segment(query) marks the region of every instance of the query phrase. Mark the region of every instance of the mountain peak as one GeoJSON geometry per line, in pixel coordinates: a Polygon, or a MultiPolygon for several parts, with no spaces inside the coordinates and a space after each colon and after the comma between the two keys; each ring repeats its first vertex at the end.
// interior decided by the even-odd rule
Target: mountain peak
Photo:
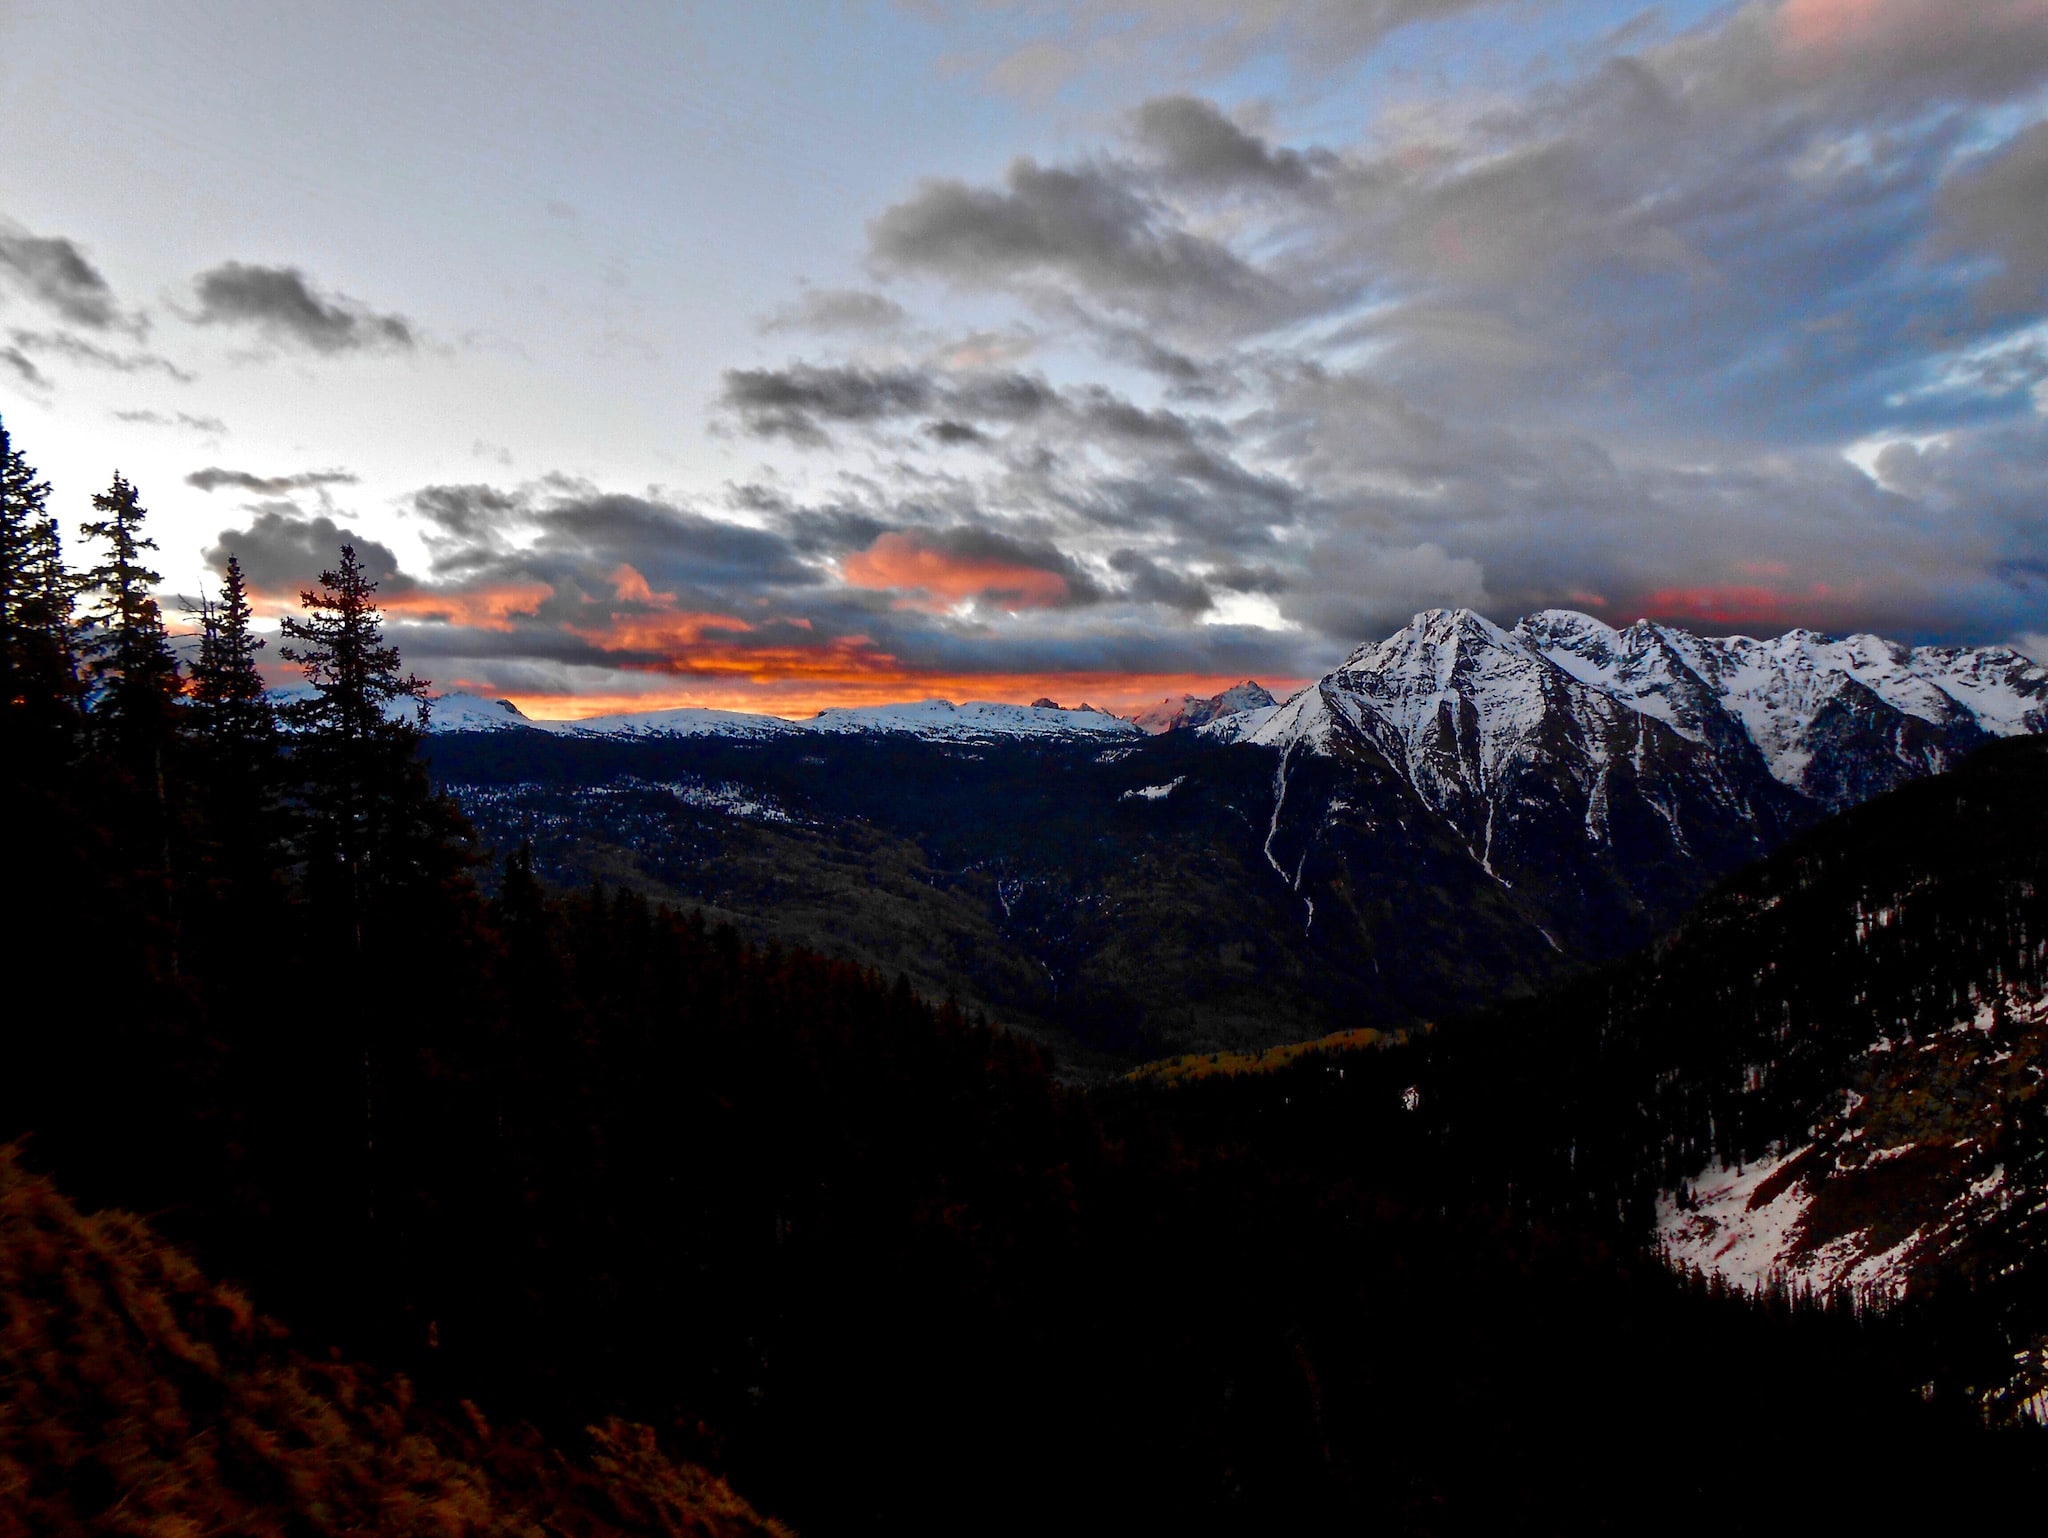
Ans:
{"type": "Polygon", "coordinates": [[[1204,697],[1188,694],[1166,698],[1130,718],[1141,730],[1154,735],[1177,729],[1199,727],[1226,716],[1250,710],[1268,708],[1278,703],[1273,696],[1254,680],[1248,679],[1214,696],[1204,697]]]}

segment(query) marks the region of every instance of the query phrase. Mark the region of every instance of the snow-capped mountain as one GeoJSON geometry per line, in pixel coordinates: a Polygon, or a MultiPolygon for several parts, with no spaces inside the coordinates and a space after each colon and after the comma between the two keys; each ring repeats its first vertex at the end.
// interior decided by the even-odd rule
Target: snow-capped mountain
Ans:
{"type": "Polygon", "coordinates": [[[1739,636],[1708,639],[1641,620],[1620,631],[1570,611],[1545,611],[1524,620],[1514,633],[1548,659],[1593,687],[1664,720],[1695,740],[1728,740],[1731,724],[1760,752],[1774,777],[1831,808],[1843,807],[1903,781],[1941,770],[1989,738],[2048,730],[2048,671],[2007,648],[1906,647],[1867,633],[1837,639],[1798,629],[1768,641],[1739,636]]]}
{"type": "Polygon", "coordinates": [[[567,720],[539,720],[527,716],[508,700],[491,701],[457,690],[431,700],[427,728],[434,735],[527,730],[568,737],[646,739],[705,737],[768,740],[809,733],[855,734],[870,733],[905,734],[932,741],[967,743],[1006,739],[1067,740],[1138,735],[1139,727],[1090,706],[1067,710],[1053,705],[1020,706],[993,702],[954,703],[941,699],[874,707],[828,709],[809,719],[793,721],[761,714],[689,707],[567,720]]]}
{"type": "MultiPolygon", "coordinates": [[[[1673,870],[1726,870],[1768,850],[1803,822],[1949,765],[1992,737],[2048,728],[2048,671],[2005,649],[1906,648],[1868,635],[1835,640],[1799,630],[1774,640],[1710,639],[1644,621],[1618,630],[1580,613],[1545,610],[1508,630],[1469,610],[1429,610],[1380,643],[1360,647],[1338,669],[1274,708],[1241,713],[1199,729],[1203,737],[1278,750],[1268,858],[1308,902],[1318,861],[1342,859],[1342,824],[1358,803],[1357,782],[1393,776],[1451,828],[1490,878],[1577,922],[1638,928],[1675,898],[1673,870]],[[1349,769],[1314,793],[1289,792],[1301,764],[1312,757],[1349,769]]],[[[1353,886],[1369,872],[1330,873],[1353,886]]]]}
{"type": "Polygon", "coordinates": [[[1223,717],[1274,706],[1277,702],[1269,692],[1255,681],[1247,680],[1214,696],[1183,695],[1164,699],[1130,718],[1141,730],[1156,735],[1169,731],[1202,726],[1223,717]]]}

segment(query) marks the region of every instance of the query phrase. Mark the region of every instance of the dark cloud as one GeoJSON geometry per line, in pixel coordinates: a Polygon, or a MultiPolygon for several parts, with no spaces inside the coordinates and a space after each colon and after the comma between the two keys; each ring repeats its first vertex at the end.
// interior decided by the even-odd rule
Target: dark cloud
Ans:
{"type": "Polygon", "coordinates": [[[833,557],[848,551],[867,548],[892,526],[879,510],[852,504],[819,507],[796,503],[778,491],[757,484],[732,488],[732,504],[737,510],[767,519],[789,542],[793,551],[804,557],[833,557]]]}
{"type": "Polygon", "coordinates": [[[738,417],[747,431],[761,437],[782,436],[796,443],[817,446],[830,441],[825,424],[869,423],[922,411],[931,398],[931,383],[925,374],[911,369],[870,369],[857,366],[830,367],[796,364],[784,369],[734,369],[724,373],[721,405],[738,417]]]}
{"type": "Polygon", "coordinates": [[[950,375],[945,382],[945,399],[950,410],[982,421],[1019,422],[1037,418],[1054,409],[1060,400],[1058,394],[1042,376],[1013,372],[967,371],[950,375]]]}
{"type": "Polygon", "coordinates": [[[1272,144],[1240,127],[1206,99],[1183,95],[1156,98],[1141,105],[1134,117],[1134,136],[1142,152],[1153,158],[1168,181],[1204,189],[1263,187],[1297,190],[1309,183],[1317,166],[1335,165],[1336,157],[1326,150],[1309,154],[1272,144]]]}
{"type": "Polygon", "coordinates": [[[47,388],[50,382],[38,369],[32,360],[16,346],[0,347],[0,362],[8,366],[24,384],[39,388],[47,388]]]}
{"type": "Polygon", "coordinates": [[[193,282],[198,307],[192,318],[197,324],[249,327],[277,343],[302,347],[321,354],[384,350],[409,350],[417,345],[417,336],[409,320],[397,314],[378,314],[345,296],[320,294],[299,269],[227,262],[198,275],[193,282]]]}
{"type": "Polygon", "coordinates": [[[444,535],[467,541],[484,541],[525,516],[529,501],[520,495],[483,484],[435,485],[421,489],[412,498],[411,511],[431,524],[444,535]]]}
{"type": "Polygon", "coordinates": [[[934,442],[943,446],[982,445],[989,441],[988,436],[970,423],[948,419],[929,422],[922,429],[923,434],[934,442]]]}
{"type": "Polygon", "coordinates": [[[1138,602],[1161,605],[1190,616],[1199,615],[1211,607],[1214,596],[1205,582],[1176,571],[1134,550],[1118,550],[1110,557],[1110,564],[1125,580],[1125,594],[1138,602]]]}
{"type": "Polygon", "coordinates": [[[1178,226],[1169,212],[1140,192],[1136,177],[1106,165],[1045,166],[1027,157],[1013,161],[1002,188],[979,188],[954,180],[927,180],[913,197],[883,212],[868,227],[875,262],[887,270],[942,279],[958,287],[977,289],[1074,285],[1119,309],[1191,323],[1216,315],[1238,324],[1272,322],[1295,308],[1284,286],[1219,242],[1178,226]]]}
{"type": "Polygon", "coordinates": [[[601,494],[560,501],[536,511],[532,519],[539,532],[534,551],[538,557],[579,557],[592,562],[622,561],[635,567],[653,588],[703,596],[721,594],[742,595],[771,586],[809,587],[820,580],[816,569],[798,560],[786,539],[776,533],[710,517],[687,508],[623,494],[601,494]]]}
{"type": "Polygon", "coordinates": [[[12,226],[0,225],[0,278],[5,278],[15,289],[52,310],[69,323],[91,329],[139,329],[140,321],[121,313],[108,280],[73,241],[59,237],[38,237],[12,226]]]}
{"type": "Polygon", "coordinates": [[[191,383],[195,376],[160,355],[144,351],[120,352],[66,332],[39,332],[16,330],[10,334],[15,347],[29,353],[38,353],[61,358],[68,362],[130,374],[156,373],[180,383],[191,383]]]}
{"type": "Polygon", "coordinates": [[[2048,296],[2048,121],[2016,135],[1996,152],[1943,184],[1940,203],[1946,245],[1995,258],[2000,270],[1982,281],[1977,292],[1985,306],[2011,312],[2039,307],[2048,296]]]}
{"type": "Polygon", "coordinates": [[[217,416],[188,413],[183,411],[167,413],[149,409],[113,410],[113,418],[128,424],[173,427],[205,434],[224,435],[229,431],[225,422],[217,416]]]}
{"type": "Polygon", "coordinates": [[[761,323],[763,333],[794,331],[823,334],[888,332],[906,325],[909,316],[902,306],[886,296],[869,290],[827,288],[805,290],[797,301],[776,311],[761,323]]]}
{"type": "Polygon", "coordinates": [[[190,473],[184,478],[186,484],[207,493],[226,487],[263,495],[283,495],[296,490],[314,489],[326,486],[356,484],[359,478],[356,474],[342,470],[312,471],[280,476],[259,476],[249,472],[218,467],[208,467],[190,473]]]}
{"type": "Polygon", "coordinates": [[[397,557],[388,546],[339,524],[326,515],[307,515],[287,502],[261,508],[246,528],[222,530],[215,544],[204,551],[206,561],[221,570],[230,555],[238,558],[252,588],[268,594],[295,594],[316,585],[320,572],[334,568],[341,546],[353,545],[366,573],[387,597],[404,595],[417,585],[401,571],[397,557]]]}

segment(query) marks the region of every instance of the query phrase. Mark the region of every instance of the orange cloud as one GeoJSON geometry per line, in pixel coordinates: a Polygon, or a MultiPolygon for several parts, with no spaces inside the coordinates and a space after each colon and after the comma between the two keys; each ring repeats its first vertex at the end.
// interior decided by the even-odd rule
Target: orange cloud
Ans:
{"type": "Polygon", "coordinates": [[[616,616],[603,626],[567,626],[572,633],[607,651],[668,651],[700,645],[707,632],[740,633],[753,627],[736,616],[658,609],[649,612],[616,616]]]}
{"type": "Polygon", "coordinates": [[[422,622],[441,623],[499,631],[511,631],[514,619],[532,616],[554,590],[546,583],[516,583],[456,592],[436,592],[418,589],[396,594],[377,594],[377,604],[386,614],[422,622]]]}
{"type": "Polygon", "coordinates": [[[674,593],[653,593],[644,575],[628,563],[622,563],[608,576],[618,601],[651,604],[674,603],[674,593]]]}
{"type": "MultiPolygon", "coordinates": [[[[1844,605],[1853,605],[1862,595],[1862,583],[1840,588],[1824,582],[1814,582],[1795,592],[1757,583],[1716,584],[1658,589],[1640,599],[1639,610],[1654,617],[1679,621],[1785,627],[1796,623],[1825,624],[1829,615],[1842,616],[1844,605]]],[[[1778,563],[1753,563],[1766,569],[1778,563]]]]}
{"type": "MultiPolygon", "coordinates": [[[[600,715],[690,706],[743,711],[802,720],[825,708],[879,705],[933,697],[1024,703],[1048,696],[1071,708],[1085,701],[1117,714],[1130,714],[1165,697],[1185,694],[1212,695],[1241,681],[1241,675],[1071,673],[966,675],[920,672],[876,651],[846,647],[799,656],[793,651],[764,653],[739,651],[710,661],[719,678],[694,680],[686,687],[611,694],[516,694],[511,697],[523,712],[538,719],[572,720],[600,715]]],[[[1271,678],[1263,681],[1278,696],[1298,687],[1302,680],[1271,678]]],[[[455,686],[490,693],[488,685],[463,683],[455,686]]]]}
{"type": "Polygon", "coordinates": [[[1058,606],[1070,598],[1067,581],[1058,573],[994,557],[958,554],[933,545],[917,534],[891,531],[878,536],[868,550],[851,555],[841,563],[842,576],[850,585],[869,589],[896,590],[919,596],[905,600],[915,607],[944,608],[968,599],[979,599],[1010,610],[1058,606]]]}
{"type": "Polygon", "coordinates": [[[1786,597],[1774,589],[1758,585],[1725,584],[1682,588],[1662,588],[1645,596],[1641,605],[1649,614],[1666,619],[1720,623],[1777,623],[1785,611],[1786,597]]]}

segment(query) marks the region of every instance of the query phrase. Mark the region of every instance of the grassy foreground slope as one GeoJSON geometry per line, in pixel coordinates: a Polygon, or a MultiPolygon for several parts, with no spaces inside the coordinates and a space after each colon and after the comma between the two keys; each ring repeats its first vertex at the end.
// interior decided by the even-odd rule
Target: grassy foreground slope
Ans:
{"type": "Polygon", "coordinates": [[[123,1212],[83,1215],[44,1178],[23,1172],[12,1149],[0,1149],[0,1534],[317,1534],[363,1532],[433,1535],[740,1538],[787,1531],[757,1516],[717,1478],[663,1456],[648,1429],[615,1420],[591,1430],[587,1454],[570,1459],[528,1433],[496,1431],[467,1403],[460,1420],[434,1416],[416,1403],[406,1379],[380,1376],[339,1359],[315,1361],[291,1349],[285,1330],[123,1212]]]}

